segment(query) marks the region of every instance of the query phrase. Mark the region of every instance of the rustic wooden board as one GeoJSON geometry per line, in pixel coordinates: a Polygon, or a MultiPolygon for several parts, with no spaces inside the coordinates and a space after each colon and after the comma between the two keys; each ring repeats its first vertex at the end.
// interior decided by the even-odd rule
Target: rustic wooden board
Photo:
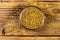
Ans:
{"type": "Polygon", "coordinates": [[[60,40],[60,37],[0,37],[0,40],[60,40]]]}
{"type": "Polygon", "coordinates": [[[0,35],[60,35],[60,2],[33,2],[35,3],[31,2],[2,2],[4,3],[0,2],[0,35]],[[44,14],[45,16],[45,22],[42,28],[41,28],[34,30],[29,30],[23,27],[20,22],[19,19],[19,15],[21,11],[22,10],[27,6],[36,6],[40,8],[44,14]],[[9,31],[11,32],[6,32],[9,31]],[[13,27],[14,27],[14,28],[13,29],[13,27]],[[11,30],[13,31],[10,31],[11,30]]]}
{"type": "Polygon", "coordinates": [[[1,0],[0,1],[10,2],[8,1],[13,2],[11,1],[16,2],[17,1],[17,2],[21,1],[19,2],[24,1],[60,1],[60,0],[1,0]]]}

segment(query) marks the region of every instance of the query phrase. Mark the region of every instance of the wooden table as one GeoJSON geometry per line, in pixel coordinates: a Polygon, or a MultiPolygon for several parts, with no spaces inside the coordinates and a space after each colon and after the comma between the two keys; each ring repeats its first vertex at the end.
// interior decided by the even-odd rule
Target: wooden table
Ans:
{"type": "MultiPolygon", "coordinates": [[[[0,34],[1,36],[4,35],[2,36],[6,35],[10,35],[8,36],[13,35],[11,36],[16,35],[26,35],[24,36],[28,35],[28,36],[33,35],[34,36],[35,34],[35,36],[39,35],[43,36],[42,35],[46,36],[44,35],[60,35],[60,2],[38,2],[34,1],[36,2],[31,1],[27,2],[28,1],[24,2],[26,1],[22,2],[24,1],[21,2],[17,1],[18,2],[14,2],[14,0],[10,2],[8,1],[4,2],[0,2],[0,34]],[[40,28],[35,30],[29,30],[23,27],[19,20],[19,16],[20,12],[27,6],[35,6],[39,7],[45,16],[45,21],[44,25],[40,28]],[[11,30],[12,30],[12,31],[11,32],[11,30]]],[[[45,39],[46,40],[46,39],[49,40],[49,38],[45,37],[47,38],[42,37],[41,40],[45,39]]],[[[55,40],[60,39],[58,38],[53,38],[53,37],[51,38],[55,40]]],[[[14,40],[18,40],[14,38],[9,39],[12,40],[10,39],[14,40]]],[[[26,40],[27,40],[29,39],[25,39],[25,36],[24,39],[26,40]]],[[[38,39],[39,40],[40,40],[39,36],[38,39]]],[[[4,40],[4,36],[3,39],[1,38],[3,40],[4,40]]],[[[18,39],[20,39],[19,36],[18,39]]],[[[32,38],[35,39],[35,38],[36,37],[32,38]]],[[[23,38],[22,36],[21,39],[22,38],[23,38]]],[[[7,38],[6,37],[6,39],[7,39],[7,38]]],[[[23,39],[22,39],[22,40],[23,40],[23,39]]]]}

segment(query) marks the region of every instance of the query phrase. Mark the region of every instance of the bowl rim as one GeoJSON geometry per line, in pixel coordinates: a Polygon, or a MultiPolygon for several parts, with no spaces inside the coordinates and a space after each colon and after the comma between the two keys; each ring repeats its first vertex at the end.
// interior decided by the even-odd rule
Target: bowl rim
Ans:
{"type": "MultiPolygon", "coordinates": [[[[23,12],[24,12],[26,8],[31,7],[33,7],[39,9],[41,13],[40,13],[42,16],[42,21],[40,25],[36,28],[33,29],[35,29],[36,29],[43,26],[45,19],[45,17],[42,11],[39,7],[33,6],[28,6],[24,8],[19,15],[19,20],[21,24],[25,26],[22,22],[21,20],[23,12]]],[[[24,28],[31,29],[29,28],[26,27],[24,28]]],[[[33,28],[31,28],[32,30],[33,28]]]]}

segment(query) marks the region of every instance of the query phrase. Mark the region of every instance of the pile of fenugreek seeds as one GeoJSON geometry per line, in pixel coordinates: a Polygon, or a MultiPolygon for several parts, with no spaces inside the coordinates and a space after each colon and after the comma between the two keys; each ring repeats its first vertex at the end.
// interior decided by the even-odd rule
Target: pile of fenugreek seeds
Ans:
{"type": "Polygon", "coordinates": [[[42,24],[44,19],[43,16],[43,15],[39,8],[35,7],[29,7],[25,8],[21,13],[20,16],[20,20],[21,22],[24,26],[25,27],[29,29],[36,29],[42,25],[40,24],[42,24]]]}

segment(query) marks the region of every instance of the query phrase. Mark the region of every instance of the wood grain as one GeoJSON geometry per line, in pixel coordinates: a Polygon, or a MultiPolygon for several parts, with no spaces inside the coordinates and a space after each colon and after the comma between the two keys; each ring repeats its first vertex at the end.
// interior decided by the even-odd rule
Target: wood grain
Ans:
{"type": "Polygon", "coordinates": [[[60,10],[60,3],[59,2],[34,2],[34,3],[33,2],[6,2],[6,3],[3,2],[3,3],[0,3],[0,26],[1,28],[0,28],[0,32],[1,34],[0,35],[3,35],[4,33],[5,32],[5,35],[60,35],[60,14],[59,14],[60,12],[59,11],[57,11],[57,13],[55,11],[52,10],[60,10]],[[20,23],[20,21],[19,21],[19,15],[22,9],[23,10],[26,6],[36,6],[39,7],[44,14],[45,15],[45,23],[42,28],[39,28],[38,30],[36,29],[36,30],[29,30],[23,27],[22,24],[20,23]],[[6,31],[13,30],[12,32],[8,32],[6,33],[6,31]],[[5,28],[5,31],[3,29],[5,28]],[[58,12],[59,12],[59,13],[58,12]],[[55,13],[56,13],[56,14],[55,13]],[[2,31],[3,30],[3,31],[2,31]],[[2,34],[3,33],[3,34],[2,34]]]}

